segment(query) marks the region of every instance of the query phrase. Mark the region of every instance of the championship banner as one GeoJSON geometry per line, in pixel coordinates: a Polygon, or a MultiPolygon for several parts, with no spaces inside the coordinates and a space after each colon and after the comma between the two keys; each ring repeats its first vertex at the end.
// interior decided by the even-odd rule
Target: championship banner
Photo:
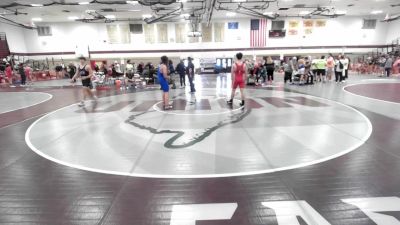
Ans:
{"type": "Polygon", "coordinates": [[[313,33],[313,28],[306,28],[305,30],[304,28],[304,33],[305,35],[309,35],[313,33]]]}
{"type": "Polygon", "coordinates": [[[298,28],[299,26],[299,21],[297,20],[290,20],[289,23],[289,28],[298,28]]]}
{"type": "Polygon", "coordinates": [[[325,27],[326,25],[326,20],[316,20],[315,22],[315,26],[318,27],[325,27]]]}
{"type": "Polygon", "coordinates": [[[312,28],[314,25],[314,21],[312,20],[304,20],[303,23],[304,28],[312,28]]]}
{"type": "Polygon", "coordinates": [[[298,35],[298,30],[296,29],[289,29],[288,31],[288,35],[298,35]]]}

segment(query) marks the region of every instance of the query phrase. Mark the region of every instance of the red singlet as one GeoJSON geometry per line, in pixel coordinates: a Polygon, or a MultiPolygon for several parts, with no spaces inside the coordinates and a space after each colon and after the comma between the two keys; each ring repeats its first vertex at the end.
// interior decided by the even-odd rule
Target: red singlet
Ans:
{"type": "Polygon", "coordinates": [[[243,78],[243,76],[245,72],[245,65],[243,62],[240,66],[237,62],[236,64],[235,62],[236,68],[234,72],[235,74],[235,79],[233,83],[233,87],[231,88],[236,89],[237,87],[241,88],[244,88],[245,84],[243,78]]]}

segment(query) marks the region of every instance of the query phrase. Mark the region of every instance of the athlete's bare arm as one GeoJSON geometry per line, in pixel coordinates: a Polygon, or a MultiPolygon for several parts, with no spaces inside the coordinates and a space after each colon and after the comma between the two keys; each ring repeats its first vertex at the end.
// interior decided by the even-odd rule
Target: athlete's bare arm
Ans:
{"type": "Polygon", "coordinates": [[[247,67],[245,63],[242,64],[244,65],[243,68],[244,69],[243,76],[243,81],[245,81],[247,77],[247,67]]]}
{"type": "Polygon", "coordinates": [[[93,71],[90,65],[86,65],[85,70],[89,72],[89,74],[87,78],[85,79],[91,79],[93,75],[93,71]]]}
{"type": "Polygon", "coordinates": [[[231,70],[231,79],[233,83],[235,80],[235,76],[236,66],[237,65],[233,64],[231,70]]]}
{"type": "Polygon", "coordinates": [[[166,65],[162,65],[161,67],[161,71],[165,79],[168,79],[168,71],[166,65]]]}

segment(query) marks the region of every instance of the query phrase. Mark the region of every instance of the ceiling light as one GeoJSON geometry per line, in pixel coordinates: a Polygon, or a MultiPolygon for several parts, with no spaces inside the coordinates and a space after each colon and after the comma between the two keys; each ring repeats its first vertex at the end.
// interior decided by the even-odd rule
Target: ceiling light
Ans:
{"type": "Polygon", "coordinates": [[[231,17],[233,17],[237,14],[234,12],[228,12],[227,11],[226,16],[231,17]]]}
{"type": "Polygon", "coordinates": [[[89,2],[80,2],[77,4],[82,5],[87,5],[91,3],[89,2]]]}
{"type": "Polygon", "coordinates": [[[179,16],[184,17],[190,17],[190,14],[182,14],[179,16]]]}
{"type": "Polygon", "coordinates": [[[153,16],[149,14],[145,14],[141,16],[144,18],[151,18],[153,16]]]}
{"type": "Polygon", "coordinates": [[[235,2],[246,2],[248,0],[232,0],[235,2]]]}
{"type": "Polygon", "coordinates": [[[134,12],[140,12],[142,10],[138,9],[131,9],[127,11],[134,12]]]}
{"type": "Polygon", "coordinates": [[[32,7],[43,7],[43,4],[31,4],[32,7]]]}
{"type": "Polygon", "coordinates": [[[32,18],[32,21],[36,21],[36,22],[44,20],[41,18],[32,18]]]}
{"type": "Polygon", "coordinates": [[[298,14],[302,15],[306,15],[311,13],[308,11],[302,11],[298,14]]]}
{"type": "Polygon", "coordinates": [[[71,16],[67,18],[70,20],[77,20],[80,18],[76,16],[71,16]]]}
{"type": "Polygon", "coordinates": [[[108,19],[114,19],[117,17],[114,15],[106,15],[105,17],[108,19]]]}
{"type": "Polygon", "coordinates": [[[264,12],[263,15],[274,15],[276,13],[272,12],[264,12]]]}
{"type": "Polygon", "coordinates": [[[138,4],[138,1],[126,1],[127,4],[134,4],[132,5],[138,4]]]}
{"type": "Polygon", "coordinates": [[[380,14],[384,12],[381,10],[374,10],[370,12],[372,13],[370,14],[380,14]]]}
{"type": "Polygon", "coordinates": [[[177,2],[179,2],[184,3],[188,1],[186,0],[177,0],[177,2]]]}

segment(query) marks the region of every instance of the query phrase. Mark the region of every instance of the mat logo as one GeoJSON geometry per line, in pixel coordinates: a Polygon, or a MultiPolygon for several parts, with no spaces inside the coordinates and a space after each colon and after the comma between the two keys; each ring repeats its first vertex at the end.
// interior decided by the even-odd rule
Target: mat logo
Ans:
{"type": "MultiPolygon", "coordinates": [[[[170,225],[195,225],[196,221],[219,220],[231,220],[238,206],[238,203],[216,203],[212,204],[202,204],[180,205],[174,205],[171,214],[170,225]]],[[[282,201],[262,202],[261,205],[274,211],[279,225],[298,225],[302,224],[313,225],[330,225],[330,223],[323,217],[310,205],[306,201],[300,200],[302,201],[282,201]]],[[[358,208],[374,222],[378,225],[399,225],[400,221],[394,217],[388,214],[396,212],[400,212],[400,197],[377,197],[375,198],[361,198],[343,199],[340,201],[354,206],[358,208]]]]}
{"type": "Polygon", "coordinates": [[[198,126],[195,134],[192,127],[187,127],[184,129],[173,129],[160,127],[156,128],[143,122],[143,117],[157,116],[161,112],[154,109],[162,107],[162,103],[158,100],[152,100],[142,101],[137,104],[133,100],[120,101],[116,103],[110,102],[104,102],[95,111],[90,111],[83,109],[75,111],[79,113],[105,113],[123,110],[132,114],[124,121],[138,129],[145,130],[153,134],[159,135],[166,134],[170,137],[164,142],[164,147],[171,149],[180,149],[192,146],[204,140],[217,130],[225,126],[234,124],[243,120],[250,115],[253,109],[271,109],[271,107],[282,108],[293,108],[297,106],[314,107],[328,107],[329,105],[312,99],[301,96],[275,97],[255,97],[246,99],[246,107],[240,109],[238,105],[233,106],[228,106],[225,99],[214,96],[202,96],[206,98],[190,101],[180,98],[173,99],[173,109],[172,111],[174,115],[185,114],[185,116],[191,115],[213,113],[219,116],[211,117],[207,117],[207,121],[203,122],[203,127],[198,126]],[[136,105],[132,108],[126,108],[131,105],[136,105]]]}
{"type": "MultiPolygon", "coordinates": [[[[301,96],[295,96],[291,97],[287,97],[283,98],[279,97],[270,97],[250,98],[246,99],[246,108],[255,109],[263,108],[264,106],[259,103],[264,102],[277,108],[292,108],[296,105],[304,106],[309,107],[325,107],[330,106],[319,101],[301,96]]],[[[210,99],[206,98],[193,101],[188,101],[185,99],[177,99],[173,100],[173,107],[174,111],[183,111],[187,110],[187,106],[191,106],[191,110],[213,110],[211,102],[216,100],[219,109],[226,109],[230,107],[226,103],[225,99],[217,99],[213,96],[214,99],[210,99]]],[[[103,108],[99,108],[93,111],[83,109],[75,112],[82,113],[105,113],[117,111],[121,110],[126,107],[130,105],[135,103],[135,101],[121,101],[109,106],[106,101],[103,105],[108,105],[107,107],[103,108]]],[[[153,106],[160,102],[157,100],[150,100],[146,101],[143,101],[136,105],[130,112],[141,112],[145,111],[152,110],[153,106]]]]}

